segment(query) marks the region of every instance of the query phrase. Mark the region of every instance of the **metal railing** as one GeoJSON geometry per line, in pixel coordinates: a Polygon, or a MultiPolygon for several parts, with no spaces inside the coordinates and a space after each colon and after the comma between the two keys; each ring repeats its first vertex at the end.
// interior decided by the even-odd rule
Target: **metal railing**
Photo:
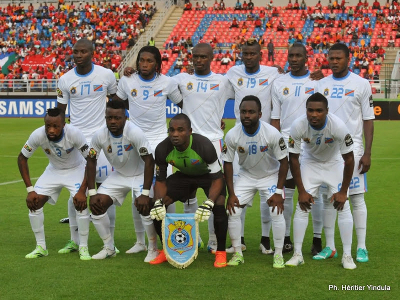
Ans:
{"type": "Polygon", "coordinates": [[[139,51],[142,47],[147,45],[151,37],[154,37],[161,28],[165,22],[170,13],[170,11],[174,9],[174,0],[166,0],[163,7],[157,6],[157,11],[151,20],[150,25],[146,26],[144,32],[140,35],[138,40],[134,46],[127,52],[125,57],[119,66],[117,70],[122,76],[124,69],[128,66],[132,65],[135,60],[136,60],[136,56],[139,51]]]}

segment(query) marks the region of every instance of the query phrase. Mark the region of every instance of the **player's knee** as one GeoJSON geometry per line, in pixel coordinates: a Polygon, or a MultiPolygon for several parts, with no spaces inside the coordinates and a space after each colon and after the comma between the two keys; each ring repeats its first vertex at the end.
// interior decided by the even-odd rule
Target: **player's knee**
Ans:
{"type": "Polygon", "coordinates": [[[353,208],[354,211],[354,209],[363,208],[365,206],[366,206],[363,192],[362,194],[359,194],[350,196],[350,200],[352,204],[353,208]]]}
{"type": "Polygon", "coordinates": [[[239,207],[235,207],[235,212],[232,211],[232,214],[229,214],[228,217],[228,221],[231,222],[235,222],[241,219],[241,216],[243,209],[239,207]]]}
{"type": "Polygon", "coordinates": [[[224,222],[228,220],[228,217],[226,213],[225,206],[223,205],[215,205],[213,209],[214,217],[215,222],[224,222]]]}
{"type": "Polygon", "coordinates": [[[276,220],[282,218],[284,218],[282,213],[278,214],[278,208],[276,207],[269,207],[269,210],[270,216],[272,220],[276,220]]]}
{"type": "Polygon", "coordinates": [[[145,215],[147,216],[141,215],[142,222],[144,226],[152,225],[153,224],[153,220],[151,219],[150,215],[145,215]]]}
{"type": "Polygon", "coordinates": [[[219,196],[218,196],[215,202],[216,207],[217,205],[220,206],[225,206],[225,196],[221,195],[219,196]]]}

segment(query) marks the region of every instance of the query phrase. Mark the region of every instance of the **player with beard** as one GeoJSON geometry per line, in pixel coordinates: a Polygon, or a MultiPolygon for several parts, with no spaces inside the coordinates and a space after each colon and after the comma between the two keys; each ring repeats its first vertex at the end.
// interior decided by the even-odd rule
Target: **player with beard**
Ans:
{"type": "Polygon", "coordinates": [[[28,194],[26,199],[31,227],[36,239],[36,246],[35,250],[25,256],[28,258],[36,258],[49,255],[46,246],[44,227],[44,218],[43,207],[45,203],[55,204],[63,187],[67,188],[73,200],[74,208],[78,223],[79,249],[79,255],[81,260],[91,260],[88,249],[89,219],[89,213],[87,208],[85,171],[85,158],[88,152],[88,146],[85,137],[79,129],[71,125],[65,123],[64,112],[57,108],[48,109],[44,119],[45,125],[37,129],[32,133],[22,149],[18,157],[18,166],[23,180],[26,186],[28,194]],[[34,188],[32,185],[29,173],[28,160],[40,146],[49,160],[49,164],[44,172],[37,181],[34,188]],[[78,189],[81,195],[78,195],[78,189]]]}

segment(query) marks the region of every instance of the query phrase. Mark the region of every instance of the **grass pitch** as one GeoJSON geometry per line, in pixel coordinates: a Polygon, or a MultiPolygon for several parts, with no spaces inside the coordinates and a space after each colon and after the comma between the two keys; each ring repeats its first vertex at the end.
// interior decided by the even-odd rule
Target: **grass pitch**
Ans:
{"type": "MultiPolygon", "coordinates": [[[[400,168],[400,123],[393,121],[375,121],[375,135],[372,158],[372,166],[368,176],[369,191],[366,195],[368,215],[367,245],[371,261],[363,264],[357,262],[357,269],[351,271],[342,269],[340,261],[342,250],[338,230],[335,235],[339,258],[326,261],[313,261],[309,251],[312,239],[312,224],[310,220],[303,247],[305,265],[294,268],[272,269],[272,256],[262,255],[258,249],[261,230],[258,201],[247,212],[245,237],[248,251],[244,252],[245,264],[235,267],[217,269],[213,267],[214,256],[200,249],[198,258],[187,269],[179,270],[166,263],[161,265],[152,266],[143,262],[146,253],[128,255],[123,253],[132,246],[135,240],[131,211],[131,198],[126,199],[124,205],[117,209],[117,219],[115,241],[121,252],[116,258],[100,261],[80,261],[77,253],[58,255],[57,250],[63,247],[69,237],[68,225],[58,223],[60,219],[67,216],[67,192],[63,191],[56,206],[45,205],[45,230],[49,257],[26,260],[25,255],[35,248],[35,240],[29,224],[28,211],[25,203],[26,191],[17,167],[17,156],[31,132],[43,124],[43,119],[0,119],[0,136],[2,143],[0,150],[0,238],[3,251],[0,266],[0,299],[205,299],[382,299],[398,299],[400,295],[398,283],[400,260],[397,255],[400,205],[395,187],[400,168]],[[368,285],[390,286],[390,291],[370,291],[368,285]],[[359,291],[343,290],[343,285],[359,291]]],[[[48,162],[40,149],[29,161],[31,178],[36,178],[41,175],[48,162]]],[[[91,255],[101,250],[102,242],[91,224],[89,247],[91,255]]],[[[203,240],[207,241],[207,224],[201,224],[200,229],[203,240]]],[[[353,258],[356,250],[356,237],[354,232],[353,239],[353,258]]],[[[233,127],[233,120],[227,120],[227,128],[233,127]]],[[[292,254],[284,254],[285,261],[290,258],[292,254]]],[[[179,204],[178,211],[183,209],[179,204]]]]}

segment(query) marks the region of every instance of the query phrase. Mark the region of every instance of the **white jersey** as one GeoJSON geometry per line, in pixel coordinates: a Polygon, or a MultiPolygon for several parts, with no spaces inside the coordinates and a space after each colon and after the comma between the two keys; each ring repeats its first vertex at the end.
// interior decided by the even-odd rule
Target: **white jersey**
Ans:
{"type": "Polygon", "coordinates": [[[94,133],[91,143],[91,147],[89,151],[89,156],[98,158],[101,150],[103,151],[107,159],[116,171],[126,176],[135,176],[144,173],[144,162],[141,158],[141,156],[152,154],[150,146],[142,130],[132,123],[130,122],[126,122],[123,132],[121,136],[115,136],[110,132],[106,126],[104,126],[94,133]]]}
{"type": "Polygon", "coordinates": [[[238,153],[240,169],[239,173],[244,173],[254,178],[262,178],[277,173],[280,165],[279,160],[286,158],[288,154],[286,144],[281,134],[277,129],[265,122],[260,121],[257,131],[251,135],[246,132],[241,124],[238,124],[231,129],[226,135],[225,140],[226,150],[224,149],[222,156],[222,161],[233,162],[236,152],[238,153]]]}
{"type": "Polygon", "coordinates": [[[130,120],[143,131],[150,142],[163,140],[167,137],[166,118],[166,101],[168,97],[173,103],[177,104],[182,101],[182,97],[180,93],[176,82],[171,78],[161,74],[150,80],[146,80],[137,74],[133,74],[129,77],[123,76],[118,84],[117,96],[121,99],[129,101],[129,108],[130,120]]]}
{"type": "Polygon", "coordinates": [[[309,123],[306,115],[296,119],[291,128],[289,140],[289,152],[291,153],[302,154],[302,163],[306,163],[308,161],[325,162],[342,161],[342,155],[353,151],[353,141],[348,129],[344,123],[336,116],[328,112],[323,128],[319,129],[313,128],[309,123]]]}
{"type": "Polygon", "coordinates": [[[76,71],[76,67],[62,76],[59,80],[57,92],[57,101],[63,104],[69,104],[71,124],[77,127],[82,131],[89,143],[95,131],[105,124],[105,112],[106,108],[107,94],[114,94],[118,91],[115,76],[111,70],[93,64],[92,69],[87,75],[79,75],[76,71]]]}
{"type": "Polygon", "coordinates": [[[227,100],[234,97],[234,92],[228,80],[225,76],[211,72],[210,74],[203,76],[194,74],[180,73],[172,78],[177,82],[183,97],[183,105],[182,112],[190,118],[192,124],[193,132],[203,135],[213,142],[223,138],[223,132],[220,128],[225,106],[227,100]]]}
{"type": "Polygon", "coordinates": [[[271,99],[271,86],[275,79],[281,76],[279,73],[277,68],[260,65],[259,71],[251,74],[247,73],[244,65],[240,65],[238,66],[234,66],[228,70],[226,75],[234,89],[235,95],[234,111],[236,119],[236,124],[240,124],[240,113],[239,106],[243,98],[248,95],[252,95],[256,96],[260,99],[262,108],[262,116],[261,120],[270,123],[271,109],[272,104],[271,99]]]}
{"type": "Polygon", "coordinates": [[[272,86],[272,108],[271,119],[280,119],[281,132],[285,139],[288,140],[292,123],[299,117],[306,114],[306,100],[314,93],[315,89],[316,81],[312,81],[309,77],[310,72],[309,72],[303,76],[295,76],[290,73],[288,73],[276,79],[272,86]]]}
{"type": "Polygon", "coordinates": [[[61,139],[58,141],[50,141],[47,137],[45,130],[45,125],[37,129],[32,133],[22,149],[21,152],[25,157],[30,158],[37,148],[41,147],[49,160],[49,164],[55,169],[61,170],[72,169],[82,164],[85,164],[85,158],[87,156],[89,147],[88,146],[85,138],[79,129],[69,124],[66,124],[63,130],[61,139]]]}
{"type": "Polygon", "coordinates": [[[324,95],[328,100],[329,112],[334,114],[340,118],[346,125],[349,129],[351,135],[354,140],[354,151],[355,155],[363,155],[363,120],[371,120],[375,118],[373,108],[373,101],[371,91],[371,87],[368,81],[349,71],[345,77],[341,78],[336,78],[332,75],[329,76],[319,81],[316,87],[316,91],[324,95]]]}

